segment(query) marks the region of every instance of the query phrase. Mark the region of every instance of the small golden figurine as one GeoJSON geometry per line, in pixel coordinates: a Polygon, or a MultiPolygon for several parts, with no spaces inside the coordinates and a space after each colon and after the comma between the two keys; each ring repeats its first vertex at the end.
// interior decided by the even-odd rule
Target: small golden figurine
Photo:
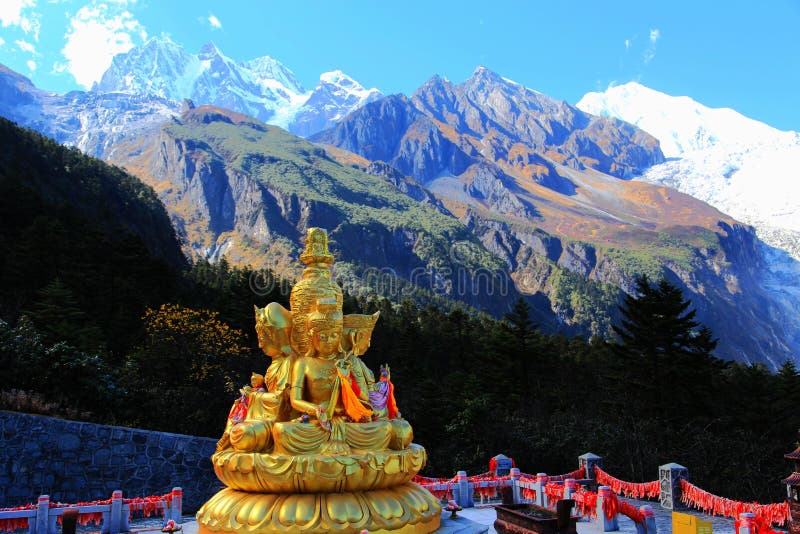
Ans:
{"type": "Polygon", "coordinates": [[[411,481],[426,464],[425,449],[413,443],[413,430],[397,410],[389,367],[382,365],[378,383],[360,357],[368,348],[378,315],[342,315],[342,290],[331,278],[332,255],[328,250],[327,232],[316,227],[308,230],[305,251],[300,257],[306,268],[290,296],[290,312],[275,302],[255,310],[259,346],[272,360],[264,376],[254,373],[235,405],[212,460],[216,475],[227,487],[210,499],[197,513],[200,533],[232,533],[244,529],[249,533],[334,531],[342,533],[384,532],[425,534],[439,528],[441,506],[429,492],[411,481]]]}

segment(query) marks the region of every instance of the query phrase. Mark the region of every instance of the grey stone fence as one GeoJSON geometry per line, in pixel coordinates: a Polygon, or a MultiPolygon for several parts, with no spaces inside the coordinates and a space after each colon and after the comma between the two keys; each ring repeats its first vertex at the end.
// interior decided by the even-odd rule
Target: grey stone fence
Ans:
{"type": "MultiPolygon", "coordinates": [[[[82,515],[99,515],[103,518],[100,528],[100,534],[118,534],[130,531],[129,521],[132,511],[138,508],[136,500],[123,500],[122,491],[116,490],[107,502],[98,502],[79,505],[62,505],[58,503],[52,503],[48,495],[39,496],[36,506],[29,509],[6,511],[0,510],[0,526],[5,522],[11,520],[22,520],[27,523],[28,534],[56,534],[58,519],[63,517],[63,533],[68,530],[66,517],[71,514],[75,522],[82,515]]],[[[171,492],[150,503],[163,512],[164,524],[171,519],[177,523],[181,523],[182,507],[182,488],[173,488],[171,492]]],[[[6,528],[0,528],[0,530],[9,530],[6,528]]]]}
{"type": "Polygon", "coordinates": [[[210,458],[215,449],[215,439],[64,420],[47,417],[0,411],[0,508],[36,503],[39,495],[49,495],[52,502],[72,503],[105,499],[121,487],[128,498],[168,494],[174,486],[183,488],[183,511],[194,512],[223,486],[214,474],[210,458]]]}

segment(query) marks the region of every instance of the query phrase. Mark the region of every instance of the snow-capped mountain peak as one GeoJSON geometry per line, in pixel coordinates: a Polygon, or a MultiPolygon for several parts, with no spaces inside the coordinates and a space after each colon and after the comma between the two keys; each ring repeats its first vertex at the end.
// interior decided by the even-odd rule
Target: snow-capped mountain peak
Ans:
{"type": "Polygon", "coordinates": [[[640,127],[660,140],[662,150],[666,157],[676,157],[685,153],[721,145],[729,148],[759,145],[783,138],[792,138],[791,133],[782,132],[765,124],[748,118],[729,108],[709,108],[685,96],[674,97],[654,90],[635,82],[610,87],[605,92],[589,92],[576,104],[579,109],[595,115],[615,117],[640,127]]]}
{"type": "Polygon", "coordinates": [[[329,126],[351,111],[383,95],[376,89],[366,89],[340,70],[323,74],[317,87],[311,91],[305,91],[293,72],[277,60],[266,55],[247,61],[237,61],[225,55],[216,44],[210,41],[203,45],[198,54],[191,54],[167,37],[157,37],[114,58],[111,66],[93,90],[100,93],[122,93],[157,96],[176,102],[191,99],[196,105],[211,104],[251,115],[266,122],[280,126],[300,135],[309,135],[329,126]]]}
{"type": "Polygon", "coordinates": [[[294,93],[301,94],[306,92],[291,70],[278,61],[266,55],[244,62],[243,66],[252,72],[258,81],[269,80],[276,81],[294,93]]]}
{"type": "Polygon", "coordinates": [[[785,250],[800,260],[800,184],[797,174],[800,164],[800,133],[781,131],[727,108],[709,108],[687,97],[674,97],[632,82],[611,88],[601,93],[587,93],[576,106],[588,113],[615,117],[636,125],[658,139],[664,152],[671,160],[651,168],[642,176],[642,180],[672,187],[705,201],[726,213],[755,227],[759,236],[768,244],[785,250]]]}

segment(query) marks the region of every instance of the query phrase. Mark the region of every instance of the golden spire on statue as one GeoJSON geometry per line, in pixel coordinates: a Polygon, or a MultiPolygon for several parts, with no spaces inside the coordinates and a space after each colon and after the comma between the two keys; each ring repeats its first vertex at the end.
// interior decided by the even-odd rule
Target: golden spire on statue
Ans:
{"type": "Polygon", "coordinates": [[[411,481],[424,466],[426,459],[425,449],[412,442],[413,430],[394,407],[393,387],[385,367],[378,383],[359,356],[367,350],[378,315],[342,315],[342,290],[331,278],[330,266],[334,259],[328,248],[327,232],[313,227],[307,233],[306,248],[300,258],[306,267],[290,295],[290,311],[275,302],[255,310],[259,346],[272,360],[263,378],[256,372],[235,403],[212,460],[217,477],[226,485],[197,512],[200,533],[328,532],[353,533],[361,532],[428,533],[439,528],[441,506],[429,492],[411,481]]]}

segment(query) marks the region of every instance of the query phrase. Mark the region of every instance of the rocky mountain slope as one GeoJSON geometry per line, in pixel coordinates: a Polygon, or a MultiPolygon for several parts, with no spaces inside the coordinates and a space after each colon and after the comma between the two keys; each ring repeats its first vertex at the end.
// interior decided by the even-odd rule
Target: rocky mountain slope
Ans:
{"type": "Polygon", "coordinates": [[[779,364],[799,346],[795,321],[786,322],[785,307],[763,288],[765,258],[753,231],[707,205],[674,190],[627,180],[664,161],[657,139],[623,121],[593,116],[480,68],[461,85],[434,76],[410,98],[391,96],[358,109],[330,130],[312,136],[312,140],[354,152],[367,159],[386,161],[428,188],[479,237],[485,246],[505,260],[520,291],[544,294],[565,323],[577,324],[593,333],[605,336],[613,312],[615,287],[630,291],[635,274],[665,275],[682,285],[698,309],[698,316],[722,338],[719,352],[727,357],[779,364]]]}
{"type": "Polygon", "coordinates": [[[212,43],[206,43],[197,55],[186,52],[181,46],[164,37],[150,39],[144,44],[114,58],[111,65],[93,91],[99,93],[123,93],[137,95],[152,95],[176,102],[190,99],[198,105],[213,105],[247,114],[302,136],[306,136],[329,127],[349,112],[382,96],[377,89],[366,89],[341,71],[323,73],[317,86],[312,90],[306,91],[288,68],[268,55],[247,61],[236,61],[226,56],[212,43]]]}
{"type": "Polygon", "coordinates": [[[445,296],[502,313],[521,292],[557,315],[557,326],[545,312],[536,319],[545,327],[608,336],[621,290],[631,291],[635,274],[665,275],[682,286],[698,309],[698,315],[722,340],[718,353],[727,358],[779,364],[799,347],[797,322],[768,286],[764,253],[751,229],[690,196],[666,188],[627,179],[665,161],[656,138],[619,119],[594,116],[480,68],[461,85],[434,76],[410,98],[398,94],[367,104],[340,120],[335,127],[313,137],[324,150],[242,114],[184,103],[182,112],[170,99],[116,92],[53,94],[38,90],[17,74],[0,72],[0,94],[11,95],[0,103],[0,112],[133,171],[157,190],[186,246],[196,255],[277,268],[290,276],[299,237],[311,223],[329,227],[340,252],[339,275],[358,281],[390,271],[404,290],[415,287],[432,297],[445,296]]]}
{"type": "Polygon", "coordinates": [[[301,274],[297,256],[306,229],[315,225],[329,229],[332,248],[337,256],[336,273],[352,292],[371,288],[399,300],[404,296],[425,298],[448,297],[499,312],[508,308],[507,296],[513,299],[518,293],[506,283],[507,294],[498,299],[487,287],[478,287],[477,274],[499,276],[498,284],[508,279],[500,261],[484,249],[468,229],[433,199],[413,198],[420,188],[410,180],[397,177],[396,171],[372,165],[369,173],[334,161],[321,148],[248,116],[219,108],[204,106],[187,110],[163,126],[156,135],[118,143],[111,161],[124,166],[154,187],[171,212],[174,225],[193,253],[212,260],[225,256],[230,262],[271,267],[290,277],[301,274]],[[458,245],[458,258],[449,253],[453,243],[458,245]]]}

